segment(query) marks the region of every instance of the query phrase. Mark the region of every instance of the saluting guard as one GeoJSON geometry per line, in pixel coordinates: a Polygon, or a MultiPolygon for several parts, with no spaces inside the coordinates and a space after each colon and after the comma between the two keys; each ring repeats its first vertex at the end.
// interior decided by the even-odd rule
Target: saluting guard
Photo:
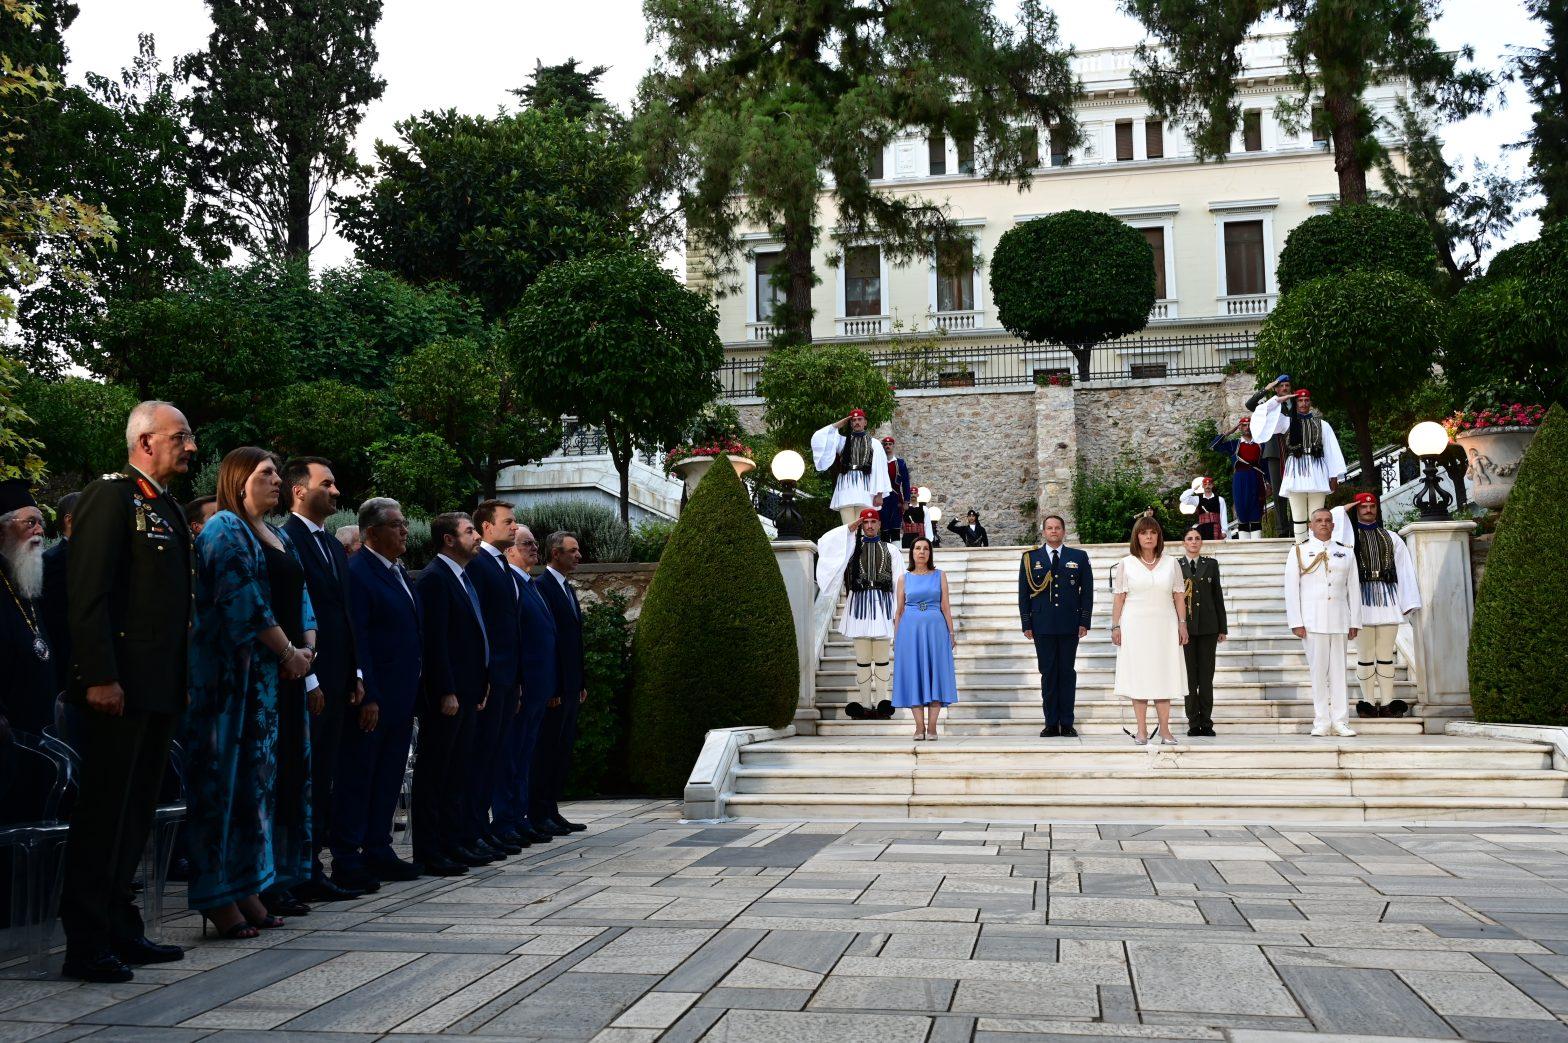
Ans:
{"type": "Polygon", "coordinates": [[[1287,623],[1297,637],[1303,639],[1310,673],[1315,713],[1312,736],[1355,736],[1348,724],[1346,673],[1347,638],[1355,639],[1361,624],[1362,601],[1353,548],[1333,539],[1333,518],[1330,511],[1321,507],[1309,517],[1310,538],[1291,547],[1283,570],[1287,623]]]}
{"type": "Polygon", "coordinates": [[[1390,714],[1401,717],[1410,708],[1401,700],[1394,700],[1394,648],[1399,626],[1410,613],[1422,607],[1413,562],[1403,539],[1383,526],[1377,497],[1370,492],[1356,493],[1353,505],[1333,508],[1335,541],[1354,548],[1361,597],[1361,629],[1357,636],[1357,677],[1364,705],[1357,707],[1362,716],[1381,716],[1386,705],[1390,714]]]}
{"type": "Polygon", "coordinates": [[[820,592],[829,589],[840,576],[847,596],[837,631],[852,641],[856,657],[856,684],[861,704],[868,710],[874,710],[881,699],[891,699],[891,640],[894,634],[894,591],[905,570],[904,559],[880,539],[880,515],[868,506],[851,524],[828,531],[818,543],[817,583],[820,592]]]}
{"type": "Polygon", "coordinates": [[[865,508],[880,508],[884,495],[893,492],[886,455],[882,447],[867,431],[867,417],[863,410],[855,408],[844,418],[817,431],[810,440],[814,466],[834,483],[830,507],[839,511],[846,525],[854,523],[865,508]]]}
{"type": "Polygon", "coordinates": [[[1021,562],[1018,588],[1021,623],[1024,635],[1034,641],[1040,674],[1044,725],[1040,737],[1077,736],[1073,723],[1076,689],[1076,653],[1079,640],[1087,634],[1091,622],[1093,602],[1093,575],[1088,555],[1080,549],[1064,547],[1065,521],[1053,514],[1044,520],[1045,545],[1024,553],[1021,562]]]}
{"type": "Polygon", "coordinates": [[[1333,428],[1312,406],[1310,392],[1303,387],[1294,393],[1294,411],[1287,411],[1283,405],[1293,398],[1287,392],[1262,402],[1255,410],[1250,424],[1254,438],[1264,440],[1283,434],[1283,473],[1278,493],[1288,499],[1295,539],[1304,539],[1310,514],[1323,506],[1328,494],[1335,491],[1345,470],[1345,461],[1333,428]]]}

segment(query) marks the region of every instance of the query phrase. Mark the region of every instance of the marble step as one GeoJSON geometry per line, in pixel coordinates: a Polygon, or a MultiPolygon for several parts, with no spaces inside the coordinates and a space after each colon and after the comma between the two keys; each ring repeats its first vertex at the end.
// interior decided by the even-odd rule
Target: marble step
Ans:
{"type": "MultiPolygon", "coordinates": [[[[971,736],[1037,736],[1042,724],[1040,708],[1036,703],[1032,716],[1013,719],[944,719],[940,727],[944,734],[971,736]]],[[[1299,717],[1257,718],[1228,720],[1216,718],[1216,729],[1227,736],[1274,735],[1309,735],[1314,724],[1311,714],[1299,717]]],[[[815,723],[818,733],[824,736],[888,736],[907,735],[913,728],[906,713],[890,721],[856,721],[838,718],[824,718],[815,723]]],[[[1351,728],[1364,735],[1417,735],[1425,732],[1423,720],[1419,716],[1393,719],[1352,719],[1351,728]]],[[[1075,717],[1075,729],[1085,736],[1122,736],[1121,727],[1133,728],[1131,712],[1121,722],[1113,717],[1075,717]]],[[[1173,731],[1185,739],[1186,726],[1179,711],[1173,717],[1173,731]]],[[[1152,712],[1149,719],[1153,728],[1152,712]]]]}
{"type": "MultiPolygon", "coordinates": [[[[1026,665],[992,667],[955,663],[955,676],[961,692],[974,688],[1002,689],[1039,688],[1039,672],[1033,662],[1026,665]]],[[[1295,685],[1310,688],[1310,673],[1305,662],[1259,667],[1215,670],[1214,682],[1215,688],[1247,685],[1295,685]]],[[[855,683],[857,664],[848,658],[826,663],[817,671],[818,689],[849,688],[855,683]]],[[[1109,685],[1114,682],[1115,668],[1111,662],[1090,660],[1077,666],[1078,684],[1083,685],[1109,685]]],[[[1345,667],[1350,677],[1354,672],[1353,661],[1347,659],[1345,667]]],[[[1396,681],[1401,673],[1396,665],[1396,681]]]]}
{"type": "MultiPolygon", "coordinates": [[[[993,699],[976,698],[966,689],[960,701],[945,708],[942,713],[943,721],[984,720],[1033,720],[1038,724],[1042,703],[1038,697],[1021,699],[993,699]]],[[[1215,721],[1273,720],[1283,718],[1310,719],[1314,712],[1313,702],[1306,698],[1280,698],[1276,699],[1217,699],[1214,705],[1215,721]]],[[[1133,712],[1127,700],[1101,692],[1080,692],[1075,707],[1075,718],[1080,721],[1131,721],[1133,712]]],[[[840,719],[848,702],[855,701],[855,692],[841,692],[837,698],[817,699],[818,708],[840,719]]],[[[1182,719],[1182,699],[1173,701],[1173,719],[1182,719]]],[[[1357,719],[1365,721],[1384,721],[1388,718],[1357,719]]],[[[900,719],[908,715],[900,711],[900,719]]]]}
{"type": "Polygon", "coordinates": [[[1196,769],[1172,770],[1151,766],[1139,772],[1071,769],[920,769],[915,772],[871,769],[840,771],[828,778],[807,770],[786,768],[740,768],[735,775],[735,792],[749,794],[913,795],[918,796],[967,795],[981,800],[994,795],[1047,797],[1097,795],[1154,797],[1263,796],[1465,797],[1482,790],[1489,796],[1568,798],[1568,771],[1495,771],[1460,769],[1401,769],[1358,771],[1335,769],[1310,769],[1291,771],[1196,769]]]}

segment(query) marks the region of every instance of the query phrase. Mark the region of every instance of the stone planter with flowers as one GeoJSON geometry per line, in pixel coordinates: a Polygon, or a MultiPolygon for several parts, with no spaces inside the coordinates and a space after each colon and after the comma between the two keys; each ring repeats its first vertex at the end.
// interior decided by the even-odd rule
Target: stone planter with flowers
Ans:
{"type": "Polygon", "coordinates": [[[1546,414],[1545,408],[1539,405],[1511,403],[1461,411],[1448,418],[1444,424],[1453,440],[1464,449],[1469,463],[1468,476],[1471,498],[1479,505],[1490,510],[1501,509],[1511,490],[1524,454],[1546,414]]]}

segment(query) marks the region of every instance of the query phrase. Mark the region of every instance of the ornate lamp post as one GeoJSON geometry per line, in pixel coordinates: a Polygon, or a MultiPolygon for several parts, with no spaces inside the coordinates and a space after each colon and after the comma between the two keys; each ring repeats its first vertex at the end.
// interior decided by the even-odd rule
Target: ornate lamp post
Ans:
{"type": "Polygon", "coordinates": [[[795,504],[795,486],[804,473],[804,460],[798,452],[786,449],[776,454],[771,461],[770,470],[781,486],[781,506],[776,520],[777,540],[804,540],[803,521],[795,504]]]}
{"type": "Polygon", "coordinates": [[[1449,521],[1452,496],[1441,486],[1437,461],[1447,448],[1449,441],[1447,431],[1438,423],[1426,421],[1413,426],[1408,438],[1408,448],[1423,462],[1422,489],[1414,501],[1419,511],[1419,519],[1425,521],[1449,521]]]}

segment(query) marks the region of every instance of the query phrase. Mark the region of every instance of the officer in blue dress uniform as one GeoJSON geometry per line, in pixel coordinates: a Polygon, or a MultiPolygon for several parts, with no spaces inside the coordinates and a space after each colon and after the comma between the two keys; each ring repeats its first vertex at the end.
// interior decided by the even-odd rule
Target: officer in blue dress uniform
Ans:
{"type": "Polygon", "coordinates": [[[1074,737],[1078,734],[1073,726],[1076,689],[1075,659],[1079,640],[1088,633],[1092,615],[1094,585],[1090,561],[1085,551],[1063,546],[1065,523],[1060,516],[1050,515],[1044,521],[1045,545],[1024,553],[1019,576],[1019,606],[1023,633],[1034,641],[1041,678],[1042,702],[1045,724],[1040,737],[1074,737]]]}

